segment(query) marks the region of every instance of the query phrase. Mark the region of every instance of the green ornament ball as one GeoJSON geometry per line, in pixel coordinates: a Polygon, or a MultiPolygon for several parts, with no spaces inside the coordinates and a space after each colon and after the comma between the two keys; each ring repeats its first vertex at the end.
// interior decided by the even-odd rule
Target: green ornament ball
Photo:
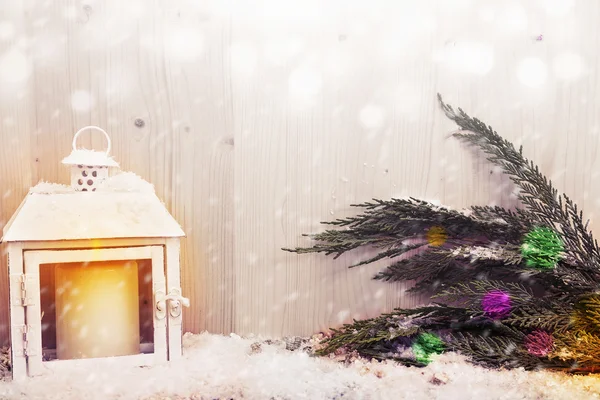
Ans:
{"type": "Polygon", "coordinates": [[[440,354],[445,350],[445,345],[442,339],[438,336],[432,333],[421,333],[416,339],[412,346],[412,350],[416,360],[421,363],[425,364],[429,364],[431,361],[431,356],[435,354],[440,354]]]}
{"type": "Polygon", "coordinates": [[[559,235],[552,229],[545,227],[536,227],[525,235],[521,248],[521,253],[528,267],[540,269],[551,269],[555,267],[557,263],[561,258],[564,250],[564,245],[559,235]]]}

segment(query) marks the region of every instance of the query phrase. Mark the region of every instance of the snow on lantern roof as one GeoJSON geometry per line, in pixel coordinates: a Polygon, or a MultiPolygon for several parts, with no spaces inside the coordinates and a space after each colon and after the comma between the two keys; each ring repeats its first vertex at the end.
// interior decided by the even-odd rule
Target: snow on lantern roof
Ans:
{"type": "Polygon", "coordinates": [[[101,152],[92,150],[82,149],[77,149],[72,151],[70,155],[64,158],[62,161],[63,164],[70,165],[102,166],[111,167],[119,167],[118,163],[110,156],[105,153],[107,152],[101,152]]]}
{"type": "Polygon", "coordinates": [[[78,192],[68,186],[43,182],[32,188],[3,231],[2,242],[79,240],[86,239],[184,237],[185,233],[154,192],[152,185],[133,173],[122,173],[104,181],[96,192],[78,192]]]}

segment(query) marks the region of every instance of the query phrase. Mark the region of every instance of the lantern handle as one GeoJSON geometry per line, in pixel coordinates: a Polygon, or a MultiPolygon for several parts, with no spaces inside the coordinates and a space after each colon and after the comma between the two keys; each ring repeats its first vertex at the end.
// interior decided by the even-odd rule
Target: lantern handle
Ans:
{"type": "Polygon", "coordinates": [[[88,129],[94,129],[99,131],[103,133],[107,141],[106,155],[108,156],[110,152],[111,148],[111,140],[107,132],[101,128],[96,126],[86,126],[77,131],[73,139],[72,146],[74,151],[77,150],[76,144],[78,136],[84,131],[88,129]]]}

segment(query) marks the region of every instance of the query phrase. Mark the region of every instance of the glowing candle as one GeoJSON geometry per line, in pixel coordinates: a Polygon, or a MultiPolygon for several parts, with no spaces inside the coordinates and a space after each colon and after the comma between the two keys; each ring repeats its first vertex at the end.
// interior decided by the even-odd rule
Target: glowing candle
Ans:
{"type": "Polygon", "coordinates": [[[140,353],[138,283],[138,267],[135,261],[112,261],[108,262],[57,264],[55,273],[56,287],[56,321],[57,359],[72,359],[132,355],[140,353]]]}

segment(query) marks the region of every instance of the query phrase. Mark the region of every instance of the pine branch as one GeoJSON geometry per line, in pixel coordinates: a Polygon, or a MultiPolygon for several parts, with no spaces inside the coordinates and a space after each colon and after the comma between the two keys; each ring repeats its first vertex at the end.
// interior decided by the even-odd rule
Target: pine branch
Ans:
{"type": "Polygon", "coordinates": [[[524,270],[521,264],[512,264],[516,261],[511,259],[512,253],[506,255],[507,259],[475,258],[467,259],[462,251],[468,252],[465,247],[446,249],[433,248],[406,259],[400,260],[381,271],[374,278],[385,281],[418,281],[408,292],[417,293],[426,291],[436,293],[456,284],[467,281],[503,279],[511,278],[518,279],[524,270]]]}
{"type": "Polygon", "coordinates": [[[583,331],[600,336],[600,294],[594,293],[589,293],[577,299],[574,305],[574,311],[572,314],[574,328],[579,331],[583,331]]]}
{"type": "MultiPolygon", "coordinates": [[[[413,309],[397,309],[390,313],[383,314],[375,318],[358,321],[354,321],[350,324],[345,324],[341,329],[332,329],[333,335],[322,342],[323,347],[317,351],[317,355],[327,355],[342,347],[352,351],[356,351],[360,354],[368,354],[372,355],[375,348],[384,342],[388,342],[400,337],[411,337],[421,332],[425,329],[431,329],[446,328],[452,324],[460,322],[468,317],[464,309],[439,305],[432,305],[413,309]]],[[[383,353],[379,357],[388,358],[383,353]]]]}
{"type": "Polygon", "coordinates": [[[527,210],[523,209],[508,210],[498,206],[471,206],[472,213],[472,217],[483,220],[499,220],[514,228],[518,233],[530,231],[529,230],[534,227],[532,221],[535,221],[535,216],[527,210]]]}
{"type": "Polygon", "coordinates": [[[375,248],[377,253],[352,265],[359,266],[386,259],[392,260],[390,265],[376,275],[375,279],[390,281],[417,281],[411,291],[433,290],[436,298],[441,298],[452,306],[440,304],[409,310],[398,309],[376,318],[346,324],[323,342],[318,354],[327,354],[342,348],[379,359],[394,359],[405,364],[422,365],[397,349],[409,345],[415,336],[425,332],[451,332],[450,340],[451,348],[469,356],[473,362],[490,367],[548,368],[569,371],[600,368],[600,294],[595,294],[600,284],[600,249],[583,219],[583,214],[569,197],[559,192],[533,162],[523,156],[522,150],[500,136],[490,127],[459,109],[455,110],[438,96],[442,110],[462,129],[453,136],[481,149],[491,162],[501,167],[520,189],[518,196],[525,209],[508,210],[500,207],[474,206],[465,211],[457,211],[416,199],[375,200],[352,206],[364,208],[363,214],[324,223],[335,228],[309,236],[316,242],[312,247],[283,250],[299,253],[325,253],[336,258],[349,251],[364,247],[375,248]],[[501,314],[493,315],[494,302],[498,302],[501,314]]]}
{"type": "Polygon", "coordinates": [[[553,271],[546,272],[543,274],[549,277],[551,276],[555,278],[557,283],[560,281],[560,285],[563,290],[569,291],[575,294],[581,294],[584,292],[588,292],[595,291],[598,287],[597,279],[585,271],[577,270],[578,266],[559,262],[553,271]]]}
{"type": "MultiPolygon", "coordinates": [[[[438,294],[450,287],[466,282],[477,281],[522,280],[523,271],[521,267],[517,265],[511,265],[501,260],[495,260],[480,259],[476,260],[472,260],[468,263],[459,263],[453,264],[448,268],[436,276],[431,276],[426,280],[421,280],[414,288],[409,290],[409,292],[420,292],[426,290],[430,291],[433,295],[438,294]]],[[[533,285],[537,281],[528,276],[528,285],[533,285]]]]}
{"type": "Polygon", "coordinates": [[[450,349],[472,358],[472,361],[477,364],[489,367],[489,366],[498,367],[514,362],[515,358],[515,351],[517,348],[516,342],[513,338],[507,337],[484,337],[467,333],[459,333],[453,334],[453,339],[449,344],[450,349]]]}
{"type": "Polygon", "coordinates": [[[560,335],[555,338],[555,343],[556,351],[552,354],[557,359],[568,362],[576,368],[594,368],[597,372],[600,368],[600,337],[596,334],[585,331],[570,332],[560,335]]]}
{"type": "Polygon", "coordinates": [[[370,264],[379,260],[386,258],[394,258],[410,252],[414,250],[420,249],[426,247],[426,243],[420,242],[415,244],[409,245],[403,244],[399,247],[393,247],[385,251],[383,251],[373,257],[367,259],[354,264],[349,267],[352,268],[363,265],[370,264]]]}
{"type": "Polygon", "coordinates": [[[513,331],[514,335],[494,336],[486,336],[474,335],[466,333],[458,333],[454,335],[449,345],[452,350],[457,351],[471,358],[471,362],[487,367],[501,367],[516,368],[521,367],[527,370],[531,370],[543,368],[548,368],[564,370],[568,370],[572,367],[571,363],[555,359],[542,358],[531,355],[522,347],[523,335],[517,331],[513,331]]]}
{"type": "Polygon", "coordinates": [[[460,283],[431,297],[434,298],[443,298],[447,303],[459,304],[469,308],[472,312],[481,312],[481,300],[483,296],[492,291],[496,290],[500,290],[506,293],[510,296],[511,305],[513,308],[529,304],[534,297],[532,292],[521,284],[516,283],[490,280],[484,281],[474,281],[467,283],[460,283]]]}
{"type": "Polygon", "coordinates": [[[536,329],[540,329],[556,333],[565,332],[572,327],[572,316],[573,310],[572,305],[566,304],[559,302],[544,302],[536,299],[512,311],[510,315],[502,321],[503,323],[514,328],[531,330],[536,329]]]}
{"type": "Polygon", "coordinates": [[[422,252],[409,258],[400,260],[389,266],[384,270],[378,273],[374,278],[380,280],[391,281],[428,280],[428,278],[435,277],[444,271],[445,269],[450,268],[455,261],[449,250],[438,249],[435,249],[422,252]]]}
{"type": "Polygon", "coordinates": [[[515,226],[508,224],[490,211],[488,217],[482,212],[478,218],[474,218],[457,211],[438,206],[418,199],[393,199],[389,201],[376,200],[351,206],[366,208],[365,212],[357,216],[334,220],[323,224],[346,228],[342,230],[330,229],[320,233],[306,235],[318,243],[310,247],[284,248],[283,250],[300,254],[311,253],[324,253],[337,258],[348,251],[367,246],[385,250],[380,256],[356,264],[363,265],[385,258],[394,258],[414,249],[414,245],[406,246],[403,242],[416,239],[425,240],[428,229],[435,225],[442,228],[450,241],[462,243],[466,240],[470,243],[486,243],[485,237],[493,237],[497,243],[517,243],[525,231],[523,224],[515,226]]]}
{"type": "MultiPolygon", "coordinates": [[[[449,105],[444,103],[440,95],[438,95],[439,102],[447,117],[457,123],[462,130],[471,133],[455,133],[454,136],[478,147],[486,153],[489,161],[501,167],[521,190],[518,197],[538,223],[551,227],[559,228],[566,245],[568,254],[578,261],[577,269],[583,269],[596,274],[600,271],[600,248],[582,220],[582,213],[578,211],[577,206],[565,195],[561,196],[548,179],[542,174],[534,163],[523,156],[521,148],[517,151],[511,143],[500,136],[494,130],[477,119],[469,116],[460,108],[456,111],[449,105]]],[[[594,276],[594,280],[598,280],[598,276],[594,276]]]]}

